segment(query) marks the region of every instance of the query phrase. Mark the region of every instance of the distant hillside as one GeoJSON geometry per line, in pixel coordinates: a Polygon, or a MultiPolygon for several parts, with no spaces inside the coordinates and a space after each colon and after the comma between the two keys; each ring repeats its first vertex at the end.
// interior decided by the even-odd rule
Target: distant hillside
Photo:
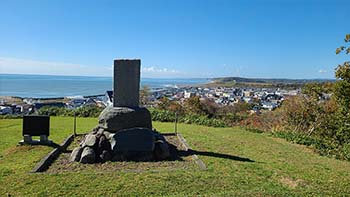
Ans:
{"type": "Polygon", "coordinates": [[[332,82],[336,80],[328,79],[276,79],[270,78],[272,79],[260,78],[251,78],[233,77],[223,77],[221,78],[214,78],[212,79],[216,82],[230,82],[234,81],[237,83],[275,83],[294,84],[300,84],[311,83],[318,82],[316,83],[327,82],[332,82]]]}
{"type": "Polygon", "coordinates": [[[212,80],[213,82],[209,84],[205,84],[208,86],[231,86],[242,87],[246,87],[275,88],[273,87],[280,88],[285,88],[289,89],[298,88],[302,86],[307,83],[320,83],[329,82],[333,82],[336,80],[330,79],[276,79],[270,78],[272,79],[260,78],[253,78],[231,77],[222,77],[220,78],[213,78],[212,80]]]}

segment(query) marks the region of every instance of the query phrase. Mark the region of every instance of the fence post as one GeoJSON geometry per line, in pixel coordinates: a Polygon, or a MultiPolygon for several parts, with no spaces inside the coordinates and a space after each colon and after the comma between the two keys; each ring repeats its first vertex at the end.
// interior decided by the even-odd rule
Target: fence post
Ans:
{"type": "Polygon", "coordinates": [[[176,111],[175,113],[175,121],[174,130],[176,136],[177,134],[177,126],[178,116],[176,111]]]}
{"type": "Polygon", "coordinates": [[[74,136],[75,138],[77,134],[76,133],[76,113],[74,110],[74,136]]]}

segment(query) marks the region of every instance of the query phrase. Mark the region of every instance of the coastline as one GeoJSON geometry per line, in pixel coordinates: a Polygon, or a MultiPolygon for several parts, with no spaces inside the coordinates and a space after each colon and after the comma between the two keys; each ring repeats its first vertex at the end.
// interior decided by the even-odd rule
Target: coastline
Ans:
{"type": "MultiPolygon", "coordinates": [[[[50,99],[79,96],[84,97],[92,97],[102,95],[104,95],[106,91],[112,90],[113,85],[112,77],[96,77],[74,76],[63,76],[41,75],[4,74],[0,74],[0,96],[8,96],[24,98],[50,99]]],[[[151,89],[164,89],[176,87],[180,87],[192,86],[205,83],[210,81],[206,78],[141,78],[140,87],[147,86],[151,89]]]]}

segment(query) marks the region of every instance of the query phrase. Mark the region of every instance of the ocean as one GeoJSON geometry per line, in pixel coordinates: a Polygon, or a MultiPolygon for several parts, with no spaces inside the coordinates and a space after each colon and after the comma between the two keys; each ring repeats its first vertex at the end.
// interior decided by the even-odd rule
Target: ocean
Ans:
{"type": "MultiPolygon", "coordinates": [[[[53,98],[71,96],[87,96],[104,94],[108,90],[112,90],[113,86],[112,77],[98,77],[76,76],[62,76],[40,75],[5,74],[0,74],[0,96],[14,96],[23,97],[46,98],[53,98]]],[[[177,78],[171,79],[147,78],[141,78],[141,87],[145,85],[152,89],[159,88],[173,87],[178,86],[203,84],[209,82],[209,79],[200,78],[186,79],[181,79],[177,78]]]]}

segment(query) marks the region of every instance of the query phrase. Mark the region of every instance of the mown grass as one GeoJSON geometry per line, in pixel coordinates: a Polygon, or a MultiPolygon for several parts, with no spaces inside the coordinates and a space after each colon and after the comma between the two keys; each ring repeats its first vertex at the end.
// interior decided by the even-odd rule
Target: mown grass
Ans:
{"type": "MultiPolygon", "coordinates": [[[[21,119],[2,119],[0,123],[0,196],[13,195],[11,196],[38,195],[45,196],[78,195],[83,196],[90,195],[152,195],[156,196],[163,195],[248,195],[252,196],[261,195],[336,195],[341,196],[350,194],[350,163],[348,162],[320,156],[304,146],[289,143],[284,140],[263,134],[248,132],[239,128],[215,128],[193,125],[179,124],[178,128],[194,150],[199,151],[199,156],[209,168],[205,171],[197,170],[180,170],[156,172],[152,171],[140,172],[115,172],[97,173],[92,171],[81,173],[73,172],[57,174],[40,173],[33,174],[29,172],[41,158],[49,152],[52,148],[40,146],[15,146],[21,138],[21,119]],[[241,158],[247,158],[256,162],[243,162],[241,158]]],[[[51,117],[51,134],[50,138],[59,143],[72,132],[73,119],[69,117],[51,117]]],[[[97,120],[93,118],[78,118],[78,133],[84,133],[96,125],[97,120]]],[[[155,122],[154,127],[163,132],[173,131],[173,124],[155,122]]]]}

